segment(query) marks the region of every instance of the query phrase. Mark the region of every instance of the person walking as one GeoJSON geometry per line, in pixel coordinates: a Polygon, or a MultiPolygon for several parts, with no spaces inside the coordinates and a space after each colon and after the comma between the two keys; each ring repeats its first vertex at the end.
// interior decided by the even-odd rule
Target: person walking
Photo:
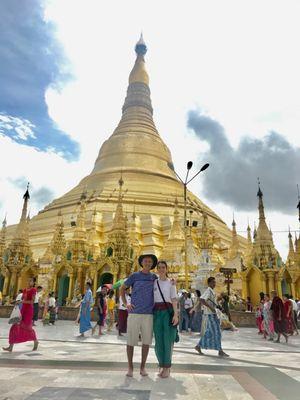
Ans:
{"type": "MultiPolygon", "coordinates": [[[[124,333],[127,333],[127,326],[128,312],[127,308],[123,303],[122,297],[120,295],[119,299],[118,316],[118,335],[122,337],[124,333]]],[[[131,299],[130,292],[130,288],[127,288],[125,292],[126,303],[130,305],[131,299]]]]}
{"type": "Polygon", "coordinates": [[[48,304],[49,320],[49,324],[54,325],[56,320],[56,301],[54,292],[51,292],[49,295],[48,304]]]}
{"type": "Polygon", "coordinates": [[[221,341],[221,335],[220,322],[217,317],[216,310],[217,305],[216,300],[216,296],[214,290],[216,282],[214,277],[209,277],[207,283],[208,283],[208,287],[205,291],[201,297],[201,301],[204,308],[203,320],[202,322],[201,337],[198,344],[194,349],[202,356],[202,349],[211,349],[218,350],[219,357],[229,357],[229,355],[224,352],[222,348],[221,341]]]}
{"type": "Polygon", "coordinates": [[[80,317],[80,328],[79,326],[80,333],[80,337],[84,337],[84,333],[87,331],[92,329],[91,320],[91,307],[93,303],[93,297],[91,287],[91,282],[88,281],[86,284],[86,291],[83,299],[81,304],[80,317]]]}
{"type": "Polygon", "coordinates": [[[109,292],[107,301],[108,319],[108,327],[107,331],[109,332],[111,331],[115,321],[114,313],[115,311],[115,306],[114,291],[112,288],[109,292]]]}
{"type": "Polygon", "coordinates": [[[293,311],[292,312],[293,315],[292,320],[293,326],[296,333],[297,336],[299,334],[298,329],[297,313],[298,309],[297,302],[298,301],[294,300],[292,295],[289,295],[289,298],[292,304],[293,311]]]}
{"type": "Polygon", "coordinates": [[[170,374],[172,354],[174,342],[179,339],[177,328],[178,320],[177,297],[176,287],[167,277],[167,263],[164,261],[159,261],[157,265],[157,270],[159,277],[154,283],[154,320],[153,325],[155,341],[155,352],[159,363],[160,371],[159,376],[162,378],[168,378],[170,374]]]}
{"type": "Polygon", "coordinates": [[[96,301],[96,305],[98,314],[98,320],[92,330],[92,332],[93,336],[98,325],[99,331],[98,335],[100,336],[104,335],[103,329],[104,329],[107,312],[107,302],[106,298],[107,294],[107,286],[103,285],[101,289],[100,293],[97,293],[96,301]]]}
{"type": "Polygon", "coordinates": [[[293,314],[293,305],[290,299],[288,294],[284,294],[283,297],[283,301],[284,309],[286,320],[286,325],[285,329],[287,334],[289,335],[293,335],[294,331],[293,314]]]}
{"type": "Polygon", "coordinates": [[[201,298],[201,292],[198,290],[196,290],[196,297],[194,305],[190,312],[192,315],[193,313],[192,326],[192,331],[199,333],[200,333],[201,329],[202,319],[202,306],[200,296],[201,298]]]}
{"type": "Polygon", "coordinates": [[[272,302],[270,309],[271,309],[273,315],[274,327],[274,331],[278,334],[277,338],[276,343],[280,342],[281,335],[283,335],[286,341],[287,344],[288,340],[288,336],[286,333],[286,318],[285,314],[284,305],[280,297],[278,296],[276,291],[275,290],[271,292],[272,302]]]}
{"type": "Polygon", "coordinates": [[[37,292],[34,301],[33,306],[34,310],[33,319],[33,326],[36,326],[36,322],[38,321],[39,315],[40,300],[42,295],[42,293],[41,293],[43,288],[40,286],[37,287],[37,292]]]}
{"type": "Polygon", "coordinates": [[[264,337],[266,340],[267,336],[269,337],[268,341],[273,341],[274,339],[274,325],[271,307],[272,302],[268,294],[265,294],[265,300],[263,310],[263,323],[264,337]]]}
{"type": "Polygon", "coordinates": [[[21,318],[20,322],[11,326],[9,333],[9,346],[2,349],[11,353],[15,344],[21,343],[29,341],[33,341],[34,343],[33,351],[37,350],[39,342],[38,342],[35,331],[32,327],[33,315],[33,305],[36,293],[37,292],[35,286],[36,278],[29,278],[27,288],[23,292],[22,299],[21,318]]]}
{"type": "Polygon", "coordinates": [[[140,368],[140,373],[143,377],[148,375],[145,368],[149,350],[149,347],[152,342],[153,328],[153,318],[154,296],[153,292],[156,275],[150,272],[157,264],[157,257],[152,254],[146,254],[140,256],[138,260],[141,270],[130,275],[121,287],[120,292],[123,304],[126,305],[129,313],[127,325],[127,348],[128,368],[127,377],[133,377],[133,362],[134,346],[138,345],[139,335],[141,332],[142,348],[142,358],[140,368]],[[127,288],[131,287],[131,303],[128,304],[125,294],[127,288]]]}

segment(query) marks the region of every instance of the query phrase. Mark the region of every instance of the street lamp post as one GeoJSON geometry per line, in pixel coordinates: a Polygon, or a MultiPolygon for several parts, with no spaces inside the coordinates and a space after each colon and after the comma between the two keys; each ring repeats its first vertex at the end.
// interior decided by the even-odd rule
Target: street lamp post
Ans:
{"type": "Polygon", "coordinates": [[[182,183],[184,188],[184,249],[185,257],[184,255],[185,273],[185,289],[188,290],[189,288],[189,273],[188,268],[187,247],[187,228],[188,230],[187,221],[187,185],[198,176],[198,175],[209,167],[208,163],[204,164],[200,170],[190,179],[188,179],[189,175],[189,173],[193,165],[193,161],[189,161],[187,164],[187,170],[185,180],[184,182],[179,175],[175,172],[175,173],[182,183]]]}

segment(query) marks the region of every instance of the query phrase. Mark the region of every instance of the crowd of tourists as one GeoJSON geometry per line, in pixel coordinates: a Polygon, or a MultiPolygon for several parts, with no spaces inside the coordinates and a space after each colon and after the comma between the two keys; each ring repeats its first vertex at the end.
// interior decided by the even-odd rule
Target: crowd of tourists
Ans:
{"type": "MultiPolygon", "coordinates": [[[[146,365],[149,349],[154,335],[155,343],[154,347],[160,369],[159,376],[164,379],[170,376],[174,343],[179,341],[179,334],[195,332],[199,335],[195,348],[198,354],[202,355],[205,349],[217,350],[219,357],[229,357],[222,348],[221,337],[221,329],[237,330],[231,320],[228,295],[224,293],[217,297],[214,290],[216,285],[215,277],[208,277],[207,288],[202,294],[197,290],[193,293],[182,290],[177,292],[175,281],[168,278],[168,267],[166,261],[158,261],[154,254],[139,256],[140,271],[132,274],[124,281],[117,294],[109,285],[102,285],[97,292],[94,300],[91,282],[86,282],[85,292],[78,304],[79,311],[75,322],[79,325],[79,337],[83,337],[87,331],[101,336],[115,327],[119,336],[127,335],[128,378],[133,376],[133,363],[134,347],[141,343],[142,347],[141,362],[139,372],[142,376],[147,376],[146,365]],[[151,272],[155,267],[158,275],[151,272]],[[94,324],[91,319],[97,320],[94,324]]],[[[43,305],[42,318],[43,324],[55,324],[57,317],[57,299],[52,291],[42,303],[42,286],[36,287],[35,278],[30,278],[26,289],[19,292],[15,300],[15,306],[9,321],[11,325],[9,333],[9,346],[2,349],[11,352],[15,344],[30,341],[34,342],[33,351],[38,348],[38,342],[34,328],[39,317],[40,309],[43,305]]],[[[273,290],[270,297],[266,294],[260,293],[261,300],[256,309],[256,319],[259,332],[265,338],[279,342],[282,335],[288,341],[288,335],[298,334],[297,317],[299,310],[299,303],[290,296],[285,294],[282,300],[273,290]]],[[[254,311],[249,297],[246,302],[248,311],[254,311]]]]}
{"type": "MultiPolygon", "coordinates": [[[[289,336],[298,335],[298,317],[300,313],[300,300],[294,300],[292,295],[284,294],[281,299],[275,290],[272,290],[271,295],[260,292],[260,301],[256,308],[256,322],[258,329],[258,334],[260,334],[266,339],[279,343],[282,335],[287,343],[289,336]]],[[[247,300],[250,304],[250,299],[247,300]]],[[[250,309],[253,309],[252,305],[250,309]]]]}

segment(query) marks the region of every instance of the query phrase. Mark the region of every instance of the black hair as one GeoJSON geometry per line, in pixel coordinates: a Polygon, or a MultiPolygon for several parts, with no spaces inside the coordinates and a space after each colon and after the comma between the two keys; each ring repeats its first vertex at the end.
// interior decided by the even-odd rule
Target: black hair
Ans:
{"type": "Polygon", "coordinates": [[[42,286],[38,286],[37,289],[43,289],[42,286]]]}
{"type": "Polygon", "coordinates": [[[109,297],[112,298],[114,294],[114,290],[112,288],[109,292],[109,297]]]}
{"type": "Polygon", "coordinates": [[[215,281],[215,277],[212,277],[212,276],[208,278],[207,283],[209,284],[213,281],[215,281]]]}
{"type": "Polygon", "coordinates": [[[87,281],[86,284],[87,285],[91,288],[92,287],[92,283],[89,281],[87,281]]]}
{"type": "Polygon", "coordinates": [[[200,290],[197,289],[195,290],[197,297],[201,297],[201,293],[200,290]]]}
{"type": "Polygon", "coordinates": [[[286,293],[287,294],[284,294],[282,295],[288,299],[291,297],[289,297],[290,295],[286,293]]]}
{"type": "Polygon", "coordinates": [[[168,267],[167,262],[163,260],[159,260],[157,264],[158,266],[158,264],[162,264],[165,265],[166,269],[168,269],[168,267]]]}

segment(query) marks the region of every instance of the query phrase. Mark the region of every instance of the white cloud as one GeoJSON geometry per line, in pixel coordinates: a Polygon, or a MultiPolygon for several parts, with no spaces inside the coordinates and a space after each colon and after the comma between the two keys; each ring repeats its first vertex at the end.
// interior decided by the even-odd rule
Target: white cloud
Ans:
{"type": "Polygon", "coordinates": [[[28,140],[28,138],[36,139],[36,137],[34,133],[33,129],[36,126],[26,119],[11,116],[3,114],[0,114],[0,132],[2,133],[1,127],[3,129],[14,130],[15,134],[12,135],[16,139],[20,139],[24,141],[28,140]]]}

